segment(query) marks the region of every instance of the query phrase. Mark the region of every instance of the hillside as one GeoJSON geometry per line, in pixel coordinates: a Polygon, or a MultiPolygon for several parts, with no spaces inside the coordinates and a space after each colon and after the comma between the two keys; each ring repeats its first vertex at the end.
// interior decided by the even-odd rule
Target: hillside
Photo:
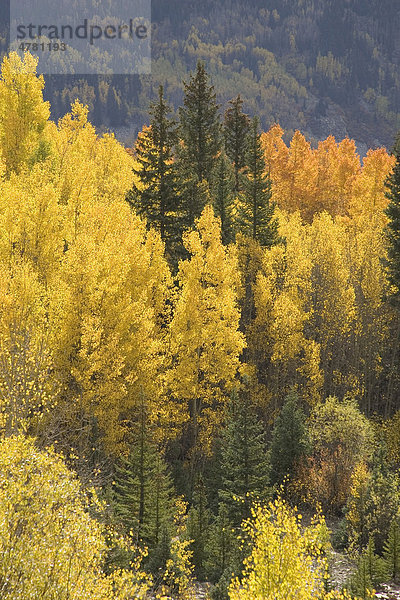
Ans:
{"type": "Polygon", "coordinates": [[[278,121],[290,137],[295,129],[300,129],[311,141],[324,139],[331,134],[340,139],[347,136],[355,139],[362,154],[369,148],[392,145],[395,132],[400,126],[400,83],[399,72],[400,50],[399,17],[396,4],[388,0],[283,0],[249,1],[245,8],[235,0],[198,2],[177,0],[166,3],[161,0],[153,0],[153,61],[152,76],[68,78],[59,77],[47,78],[46,97],[52,101],[53,117],[59,117],[67,111],[72,100],[78,96],[90,106],[90,118],[98,127],[125,128],[122,133],[131,140],[146,121],[148,102],[153,99],[159,83],[166,85],[167,95],[175,108],[181,103],[183,91],[182,81],[195,66],[198,59],[203,59],[219,94],[218,100],[224,107],[227,101],[239,92],[245,101],[245,108],[250,115],[259,114],[264,129],[278,121]]]}
{"type": "Polygon", "coordinates": [[[187,68],[192,69],[198,57],[205,61],[218,89],[225,90],[219,99],[223,103],[238,92],[244,98],[247,111],[259,114],[265,129],[277,120],[288,133],[298,127],[310,137],[320,140],[333,133],[338,139],[348,135],[366,146],[391,145],[394,131],[399,126],[399,81],[400,37],[398,31],[398,12],[394,2],[346,0],[295,0],[258,2],[253,0],[245,8],[238,2],[185,3],[184,10],[181,2],[169,3],[167,11],[161,2],[155,3],[154,14],[156,25],[154,40],[154,79],[165,83],[175,104],[180,100],[180,77],[185,77],[187,68]],[[175,21],[171,15],[179,13],[183,18],[175,21]]]}

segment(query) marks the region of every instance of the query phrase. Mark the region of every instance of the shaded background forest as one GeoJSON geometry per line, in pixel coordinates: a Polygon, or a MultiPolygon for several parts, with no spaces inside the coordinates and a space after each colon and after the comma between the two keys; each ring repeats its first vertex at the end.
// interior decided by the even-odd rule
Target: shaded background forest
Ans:
{"type": "Polygon", "coordinates": [[[182,81],[194,67],[198,59],[204,60],[218,92],[218,100],[223,104],[239,92],[245,102],[244,108],[251,116],[257,114],[264,129],[278,121],[290,137],[295,129],[303,131],[310,140],[321,140],[332,134],[341,139],[348,136],[355,139],[362,154],[369,148],[393,144],[393,131],[399,127],[399,64],[400,56],[399,17],[396,3],[389,0],[281,0],[249,1],[243,11],[243,4],[229,0],[200,2],[176,0],[167,3],[160,0],[152,2],[153,34],[153,59],[152,76],[77,77],[67,76],[46,77],[45,97],[51,100],[53,118],[58,119],[68,111],[71,101],[78,98],[90,107],[89,117],[97,127],[116,129],[121,140],[131,144],[144,123],[148,122],[147,108],[161,82],[165,87],[166,95],[176,109],[181,102],[183,95],[182,81]]]}

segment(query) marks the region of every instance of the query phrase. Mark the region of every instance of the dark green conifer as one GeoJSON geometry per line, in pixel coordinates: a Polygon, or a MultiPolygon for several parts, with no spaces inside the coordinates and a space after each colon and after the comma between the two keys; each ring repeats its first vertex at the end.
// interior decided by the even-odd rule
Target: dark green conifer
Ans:
{"type": "Polygon", "coordinates": [[[226,505],[229,519],[234,527],[239,527],[242,521],[250,516],[250,509],[252,502],[255,498],[265,499],[269,493],[269,464],[263,427],[250,402],[249,392],[243,390],[233,393],[228,407],[226,421],[222,435],[221,458],[221,469],[222,485],[219,491],[220,503],[226,505]]]}
{"type": "Polygon", "coordinates": [[[243,101],[239,95],[229,102],[229,106],[224,115],[224,134],[226,153],[229,158],[233,163],[235,180],[235,192],[240,191],[240,171],[245,167],[246,144],[246,140],[250,130],[250,118],[242,111],[243,101]]]}
{"type": "Polygon", "coordinates": [[[350,588],[353,593],[364,599],[370,598],[368,591],[373,589],[380,584],[387,580],[388,574],[385,561],[375,553],[375,546],[372,538],[370,538],[367,546],[359,558],[356,571],[350,581],[350,588]]]}
{"type": "Polygon", "coordinates": [[[129,456],[120,460],[116,465],[113,490],[114,505],[116,516],[127,532],[132,532],[137,540],[143,541],[145,545],[152,549],[157,547],[162,539],[161,533],[166,527],[167,531],[171,526],[173,518],[173,491],[171,479],[166,463],[161,453],[151,438],[147,427],[145,411],[142,410],[136,441],[131,447],[129,456]]]}
{"type": "Polygon", "coordinates": [[[233,206],[234,180],[232,166],[223,150],[216,161],[212,175],[211,186],[211,192],[214,210],[216,215],[221,219],[221,234],[223,243],[228,244],[232,242],[234,237],[232,211],[233,213],[233,206]]]}
{"type": "Polygon", "coordinates": [[[305,416],[299,405],[299,399],[296,393],[289,394],[283,407],[279,415],[276,420],[272,435],[270,458],[271,464],[271,484],[280,485],[284,482],[285,478],[293,475],[295,467],[299,462],[307,453],[309,446],[305,416]]]}
{"type": "Polygon", "coordinates": [[[179,129],[180,143],[178,144],[177,161],[184,225],[187,229],[192,227],[195,219],[199,217],[206,203],[210,201],[209,188],[214,164],[221,145],[221,131],[220,121],[214,88],[209,82],[209,78],[202,63],[198,62],[196,72],[190,76],[189,82],[184,82],[184,106],[179,109],[180,125],[179,129]]]}
{"type": "Polygon", "coordinates": [[[139,135],[135,148],[135,158],[138,164],[134,170],[138,183],[134,183],[132,188],[128,193],[127,200],[135,209],[138,213],[146,218],[149,225],[155,227],[160,233],[166,244],[166,248],[169,255],[173,254],[176,246],[179,242],[182,231],[182,216],[180,212],[177,175],[174,159],[174,148],[177,138],[175,122],[169,118],[170,108],[164,98],[163,87],[160,85],[158,101],[152,104],[150,111],[151,118],[150,127],[139,135]]]}
{"type": "Polygon", "coordinates": [[[209,78],[203,63],[199,61],[195,73],[190,75],[189,81],[184,83],[184,106],[179,109],[180,123],[180,136],[183,142],[182,153],[182,159],[191,165],[194,174],[198,182],[205,180],[209,183],[215,158],[219,150],[221,141],[220,122],[214,87],[209,82],[209,78]]]}
{"type": "Polygon", "coordinates": [[[397,305],[400,301],[400,134],[399,132],[392,152],[396,159],[395,165],[392,174],[387,178],[386,185],[387,190],[386,195],[389,201],[386,211],[389,221],[387,227],[387,236],[389,244],[388,249],[388,264],[389,280],[393,287],[393,291],[392,296],[393,300],[397,305]]]}
{"type": "Polygon", "coordinates": [[[373,456],[372,465],[372,476],[368,488],[368,492],[366,500],[367,508],[367,517],[370,534],[373,536],[374,542],[377,552],[381,555],[384,548],[384,544],[388,537],[389,531],[392,523],[399,513],[400,497],[400,479],[398,473],[390,468],[387,456],[387,449],[384,442],[380,440],[379,445],[373,456]]]}
{"type": "Polygon", "coordinates": [[[210,527],[211,515],[208,507],[207,492],[202,475],[198,474],[193,490],[192,501],[192,506],[189,512],[187,526],[188,537],[193,540],[191,547],[193,554],[192,562],[194,566],[196,578],[201,581],[205,580],[205,563],[207,556],[206,547],[210,532],[210,527]]]}
{"type": "Polygon", "coordinates": [[[247,137],[247,148],[246,152],[244,173],[242,179],[242,199],[241,222],[242,232],[255,240],[265,247],[270,247],[279,242],[277,221],[274,215],[274,206],[271,202],[271,182],[269,177],[265,172],[265,166],[264,155],[258,130],[258,119],[254,118],[252,122],[249,135],[247,137]]]}
{"type": "Polygon", "coordinates": [[[393,519],[389,530],[388,537],[384,545],[384,557],[390,578],[398,582],[400,575],[400,530],[399,519],[397,518],[393,519]]]}

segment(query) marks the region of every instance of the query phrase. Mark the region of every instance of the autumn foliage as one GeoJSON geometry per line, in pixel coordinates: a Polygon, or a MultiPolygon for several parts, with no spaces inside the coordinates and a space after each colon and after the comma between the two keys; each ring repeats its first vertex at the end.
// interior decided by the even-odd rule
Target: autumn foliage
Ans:
{"type": "Polygon", "coordinates": [[[276,125],[261,136],[265,154],[266,168],[272,178],[274,199],[283,210],[290,212],[299,211],[306,222],[311,222],[315,214],[326,211],[333,216],[351,216],[372,215],[382,211],[388,204],[384,194],[384,182],[394,163],[394,157],[389,155],[384,148],[369,150],[361,166],[354,141],[347,138],[337,143],[332,135],[320,143],[313,149],[300,132],[296,131],[288,146],[283,140],[284,133],[280,125],[276,125]]]}
{"type": "MultiPolygon", "coordinates": [[[[129,564],[130,548],[117,560],[128,562],[128,568],[112,569],[102,519],[111,523],[111,530],[136,535],[136,544],[144,549],[140,533],[146,530],[147,506],[155,513],[156,535],[148,537],[158,555],[154,592],[163,597],[191,598],[194,552],[186,525],[194,509],[204,551],[210,554],[202,566],[215,576],[215,540],[232,540],[237,533],[229,521],[229,510],[236,515],[235,460],[246,490],[246,506],[258,495],[269,498],[276,491],[268,483],[269,456],[267,442],[288,395],[301,407],[304,443],[300,452],[288,458],[292,480],[287,488],[301,502],[320,504],[337,515],[347,503],[349,529],[356,545],[366,540],[359,499],[372,477],[375,434],[369,417],[393,415],[380,430],[387,443],[387,465],[376,471],[369,520],[377,530],[380,523],[390,524],[379,495],[388,472],[399,462],[398,370],[399,314],[390,299],[394,285],[387,278],[388,248],[385,179],[392,172],[394,158],[383,149],[370,150],[361,164],[354,142],[330,137],[313,149],[299,131],[287,146],[279,125],[259,135],[256,120],[251,128],[252,144],[236,166],[236,188],[229,160],[221,148],[215,149],[209,132],[220,131],[213,87],[208,88],[213,127],[203,132],[209,142],[206,157],[196,154],[199,171],[193,181],[190,149],[192,128],[204,124],[192,119],[193,102],[184,109],[185,145],[165,150],[176,134],[154,146],[148,127],[139,135],[138,147],[131,154],[124,149],[112,134],[99,135],[88,120],[88,108],[76,100],[58,124],[49,119],[49,105],[43,100],[43,79],[36,76],[35,60],[27,54],[22,61],[15,53],[4,59],[0,78],[0,571],[1,598],[123,598],[138,585],[136,598],[147,585],[137,563],[129,564]],[[168,170],[158,169],[156,183],[148,172],[141,180],[137,159],[141,150],[141,165],[146,163],[146,148],[157,164],[157,151],[162,153],[168,170]],[[107,500],[107,512],[91,517],[93,483],[107,500]],[[146,220],[147,201],[154,201],[152,189],[157,189],[159,205],[146,220]],[[235,398],[249,406],[233,424],[235,398]],[[258,453],[263,477],[252,477],[258,453]],[[228,480],[231,504],[228,511],[223,487],[228,480]],[[166,171],[169,204],[162,207],[166,171]],[[170,236],[156,219],[168,217],[170,236]],[[257,431],[257,439],[247,439],[248,426],[257,431]],[[202,497],[196,491],[203,479],[207,484],[202,497]],[[237,432],[228,442],[223,428],[237,432]],[[181,214],[179,229],[170,215],[181,214]],[[142,193],[140,215],[137,212],[138,195],[142,193]],[[28,548],[31,567],[23,561],[28,548]]],[[[323,529],[322,519],[302,533],[298,517],[280,500],[256,511],[247,531],[253,544],[239,580],[241,554],[224,546],[222,576],[231,598],[318,598],[323,592],[325,561],[318,536],[323,529]]],[[[288,472],[279,474],[273,482],[283,482],[288,472]]],[[[208,79],[203,67],[199,85],[208,79]]]]}

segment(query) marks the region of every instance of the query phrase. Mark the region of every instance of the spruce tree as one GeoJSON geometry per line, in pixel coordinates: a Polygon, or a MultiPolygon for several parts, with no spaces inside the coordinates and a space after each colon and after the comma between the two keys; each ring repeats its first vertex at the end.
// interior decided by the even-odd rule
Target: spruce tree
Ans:
{"type": "Polygon", "coordinates": [[[389,576],[396,581],[400,578],[400,532],[399,519],[395,518],[391,523],[387,539],[384,545],[384,557],[389,576]]]}
{"type": "Polygon", "coordinates": [[[366,500],[368,512],[367,516],[369,529],[373,536],[376,549],[379,554],[383,552],[384,544],[388,536],[391,524],[398,514],[400,502],[400,478],[397,472],[393,471],[390,467],[387,456],[387,450],[385,445],[381,439],[379,445],[373,457],[371,479],[368,488],[368,495],[366,500]]]}
{"type": "Polygon", "coordinates": [[[232,167],[224,151],[223,150],[216,161],[212,176],[211,185],[211,192],[215,214],[221,219],[221,234],[222,240],[225,245],[233,241],[233,220],[232,216],[233,210],[233,188],[234,180],[232,167]]]}
{"type": "Polygon", "coordinates": [[[265,172],[265,166],[264,155],[258,130],[258,119],[255,117],[252,122],[249,135],[247,137],[247,145],[244,174],[242,180],[242,200],[241,223],[243,233],[259,242],[262,246],[270,247],[279,242],[278,233],[278,226],[277,221],[274,217],[274,207],[271,201],[271,182],[269,177],[265,172]]]}
{"type": "Polygon", "coordinates": [[[242,112],[243,102],[239,94],[237,97],[229,102],[229,107],[226,111],[224,117],[224,132],[225,146],[227,155],[233,164],[235,180],[235,192],[240,191],[240,171],[245,167],[246,144],[246,140],[250,130],[250,118],[242,112]]]}
{"type": "Polygon", "coordinates": [[[299,405],[299,401],[298,396],[294,393],[289,394],[281,411],[275,422],[272,436],[270,456],[271,468],[271,483],[278,485],[282,484],[287,476],[293,475],[295,466],[306,454],[309,448],[305,416],[299,405]]]}
{"type": "MultiPolygon", "coordinates": [[[[195,222],[201,215],[206,205],[211,203],[211,199],[209,185],[206,180],[198,181],[194,173],[190,164],[179,158],[177,164],[177,172],[179,184],[179,196],[181,204],[181,222],[183,231],[193,228],[195,222]]],[[[189,258],[181,244],[180,253],[180,258],[184,259],[189,258]]]]}
{"type": "Polygon", "coordinates": [[[222,485],[219,491],[220,503],[226,505],[229,519],[234,527],[239,527],[242,521],[250,516],[250,509],[252,501],[256,498],[265,498],[269,492],[269,464],[263,427],[253,409],[250,403],[249,393],[244,390],[233,393],[228,407],[225,425],[222,435],[221,460],[222,485]]]}
{"type": "Polygon", "coordinates": [[[192,498],[192,506],[188,514],[187,529],[189,538],[193,540],[190,548],[193,553],[192,562],[194,566],[194,571],[197,579],[201,581],[205,580],[205,563],[207,555],[206,550],[206,546],[210,532],[210,523],[211,517],[207,499],[207,492],[202,475],[198,474],[196,484],[195,482],[192,498]]]}
{"type": "Polygon", "coordinates": [[[387,568],[384,560],[375,553],[375,548],[373,538],[370,538],[366,548],[359,558],[357,566],[357,570],[352,577],[350,581],[350,587],[352,592],[364,599],[371,598],[367,591],[373,589],[380,584],[387,580],[388,574],[387,568]]]}
{"type": "Polygon", "coordinates": [[[143,409],[139,426],[136,443],[132,445],[129,456],[122,459],[116,464],[113,491],[114,505],[116,516],[127,532],[132,531],[138,541],[142,541],[150,548],[156,548],[160,543],[165,544],[162,533],[170,528],[173,516],[173,508],[172,504],[173,494],[172,482],[166,463],[156,445],[151,439],[146,426],[145,412],[143,409]]]}
{"type": "Polygon", "coordinates": [[[135,147],[135,158],[138,166],[133,169],[135,177],[132,189],[128,193],[127,200],[139,214],[144,216],[149,224],[158,230],[166,244],[167,252],[171,255],[179,242],[182,230],[182,220],[179,207],[178,184],[173,151],[177,138],[175,122],[168,116],[171,110],[164,98],[163,87],[160,85],[158,101],[152,104],[150,110],[151,118],[150,127],[145,129],[138,137],[135,147]]]}
{"type": "Polygon", "coordinates": [[[393,300],[397,305],[400,301],[400,132],[397,136],[395,144],[392,152],[396,159],[395,165],[392,173],[388,178],[386,182],[387,191],[386,195],[389,201],[386,211],[389,221],[387,227],[387,236],[389,244],[388,251],[388,264],[389,280],[394,289],[393,294],[393,300]]]}
{"type": "Polygon", "coordinates": [[[232,524],[229,519],[227,506],[224,503],[220,504],[218,514],[210,528],[210,534],[208,538],[206,547],[208,556],[206,566],[206,571],[208,580],[214,583],[218,581],[226,570],[231,568],[231,557],[232,551],[237,542],[234,532],[232,524]]]}
{"type": "Polygon", "coordinates": [[[178,154],[177,167],[179,176],[180,194],[185,228],[191,228],[210,199],[209,188],[215,159],[219,151],[221,142],[220,121],[214,88],[210,83],[203,63],[198,62],[196,72],[190,76],[189,82],[184,82],[184,106],[179,109],[180,124],[179,131],[181,142],[178,146],[178,154]]]}
{"type": "Polygon", "coordinates": [[[183,144],[183,159],[190,164],[198,182],[210,180],[214,159],[220,147],[220,123],[214,88],[209,82],[209,78],[203,63],[199,61],[195,73],[191,75],[189,81],[184,83],[184,106],[179,109],[180,123],[180,134],[183,144]]]}

